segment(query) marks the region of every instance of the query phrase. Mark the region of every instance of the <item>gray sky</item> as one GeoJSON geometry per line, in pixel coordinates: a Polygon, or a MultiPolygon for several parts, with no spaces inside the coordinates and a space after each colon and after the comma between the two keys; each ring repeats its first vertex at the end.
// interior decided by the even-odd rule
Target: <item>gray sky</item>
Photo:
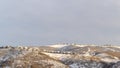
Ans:
{"type": "Polygon", "coordinates": [[[44,45],[48,44],[65,43],[71,43],[90,44],[115,44],[119,45],[120,43],[120,0],[0,0],[0,45],[44,45]]]}

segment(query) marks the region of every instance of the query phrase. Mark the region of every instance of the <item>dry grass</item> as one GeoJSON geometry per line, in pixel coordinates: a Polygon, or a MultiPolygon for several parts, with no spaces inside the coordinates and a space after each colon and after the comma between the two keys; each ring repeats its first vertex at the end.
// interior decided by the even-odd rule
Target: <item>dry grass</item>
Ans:
{"type": "Polygon", "coordinates": [[[109,51],[104,52],[112,56],[118,57],[120,60],[120,52],[117,52],[109,51]]]}

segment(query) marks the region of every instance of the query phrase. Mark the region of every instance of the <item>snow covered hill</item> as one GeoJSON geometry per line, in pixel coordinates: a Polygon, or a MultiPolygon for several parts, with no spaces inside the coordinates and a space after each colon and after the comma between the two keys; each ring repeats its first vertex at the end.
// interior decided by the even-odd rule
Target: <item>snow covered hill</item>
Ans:
{"type": "Polygon", "coordinates": [[[35,46],[37,47],[32,46],[28,47],[24,46],[12,47],[1,47],[0,50],[0,68],[119,68],[120,66],[120,47],[118,46],[106,46],[88,45],[70,44],[55,44],[57,45],[41,46],[35,46]]]}

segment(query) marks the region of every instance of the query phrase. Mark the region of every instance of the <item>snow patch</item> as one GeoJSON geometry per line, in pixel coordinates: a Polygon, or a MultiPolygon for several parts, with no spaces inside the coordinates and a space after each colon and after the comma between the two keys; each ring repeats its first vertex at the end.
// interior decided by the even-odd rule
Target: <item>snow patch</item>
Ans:
{"type": "Polygon", "coordinates": [[[56,45],[52,45],[49,47],[59,48],[61,48],[69,45],[64,44],[58,44],[56,45]]]}

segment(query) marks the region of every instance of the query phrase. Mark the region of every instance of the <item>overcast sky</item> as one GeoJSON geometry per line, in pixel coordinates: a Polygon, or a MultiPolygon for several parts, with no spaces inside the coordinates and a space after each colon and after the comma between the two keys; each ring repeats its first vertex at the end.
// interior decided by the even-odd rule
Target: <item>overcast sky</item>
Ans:
{"type": "Polygon", "coordinates": [[[12,45],[16,46],[17,45],[43,45],[61,43],[70,43],[89,44],[101,44],[99,45],[106,44],[113,44],[120,45],[120,0],[0,0],[0,45],[12,45]]]}

